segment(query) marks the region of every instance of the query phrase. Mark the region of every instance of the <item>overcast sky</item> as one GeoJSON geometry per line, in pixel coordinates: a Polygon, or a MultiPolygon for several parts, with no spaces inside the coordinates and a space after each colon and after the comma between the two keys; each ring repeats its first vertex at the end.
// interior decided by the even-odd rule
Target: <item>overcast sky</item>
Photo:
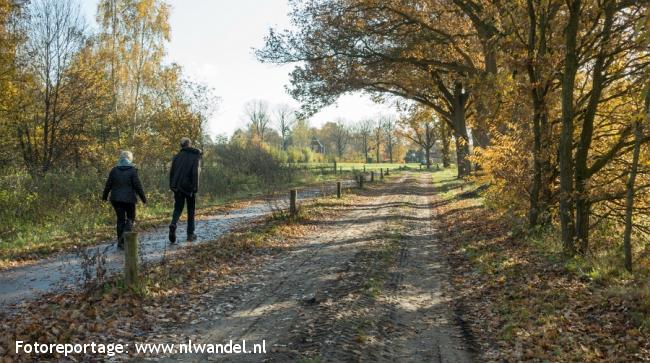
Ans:
{"type": "MultiPolygon", "coordinates": [[[[289,8],[286,0],[167,0],[172,7],[171,16],[172,37],[168,48],[168,62],[175,62],[183,66],[187,75],[214,88],[216,96],[221,98],[220,107],[208,122],[208,132],[212,135],[224,133],[229,134],[246,123],[241,109],[247,101],[253,99],[265,99],[271,104],[286,103],[298,108],[297,103],[286,93],[285,86],[289,81],[288,74],[293,67],[262,64],[255,59],[252,49],[262,46],[264,37],[270,27],[286,28],[289,23],[287,15],[289,8]]],[[[340,99],[337,106],[328,107],[314,116],[311,121],[312,125],[317,125],[340,118],[353,121],[392,111],[384,106],[375,104],[366,96],[350,95],[340,99]]],[[[83,10],[90,25],[95,27],[96,0],[81,0],[83,10]]]]}

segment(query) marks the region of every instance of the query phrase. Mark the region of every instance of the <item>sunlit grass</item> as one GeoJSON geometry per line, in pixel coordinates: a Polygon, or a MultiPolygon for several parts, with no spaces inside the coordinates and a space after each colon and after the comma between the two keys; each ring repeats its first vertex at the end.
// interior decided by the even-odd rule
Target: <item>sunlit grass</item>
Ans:
{"type": "Polygon", "coordinates": [[[457,178],[457,170],[454,164],[447,168],[440,168],[440,170],[437,170],[432,173],[432,181],[434,184],[447,183],[454,183],[463,182],[463,180],[457,178]]]}
{"type": "MultiPolygon", "coordinates": [[[[365,166],[365,171],[378,171],[381,169],[396,169],[401,168],[416,169],[420,169],[420,163],[364,163],[342,162],[336,163],[337,170],[348,171],[363,171],[365,166]]],[[[290,164],[299,167],[306,167],[312,169],[318,169],[322,168],[324,170],[329,171],[333,170],[334,163],[303,163],[299,164],[290,164]]]]}

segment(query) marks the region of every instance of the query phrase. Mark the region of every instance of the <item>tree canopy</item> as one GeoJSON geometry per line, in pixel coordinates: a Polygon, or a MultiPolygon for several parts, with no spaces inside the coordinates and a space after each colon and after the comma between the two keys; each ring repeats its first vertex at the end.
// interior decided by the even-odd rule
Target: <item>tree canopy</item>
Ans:
{"type": "MultiPolygon", "coordinates": [[[[498,196],[495,203],[526,217],[530,226],[559,222],[564,246],[568,254],[589,252],[589,231],[604,224],[620,225],[629,213],[641,217],[648,205],[648,136],[639,129],[639,122],[647,121],[648,68],[649,62],[647,3],[621,0],[523,1],[449,0],[378,1],[370,0],[311,0],[292,3],[292,28],[288,30],[271,29],[266,39],[266,45],[257,51],[258,58],[264,62],[294,64],[289,91],[303,106],[304,112],[310,113],[332,103],[343,94],[359,91],[366,92],[381,100],[407,100],[430,111],[452,131],[456,145],[458,176],[463,177],[476,170],[476,178],[491,185],[488,195],[498,196]],[[633,207],[626,213],[624,198],[634,198],[633,207]],[[627,177],[632,169],[636,178],[627,177]]],[[[638,234],[647,230],[645,218],[634,218],[638,234]]],[[[419,130],[431,121],[419,121],[419,130]]]]}

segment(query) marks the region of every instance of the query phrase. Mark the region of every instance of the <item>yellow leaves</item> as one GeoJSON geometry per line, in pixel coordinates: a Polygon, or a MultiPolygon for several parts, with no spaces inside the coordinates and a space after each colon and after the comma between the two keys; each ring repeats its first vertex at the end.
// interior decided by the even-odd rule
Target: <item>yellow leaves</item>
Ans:
{"type": "Polygon", "coordinates": [[[527,196],[530,178],[532,174],[531,167],[531,157],[530,150],[527,145],[514,137],[498,136],[493,140],[493,144],[487,148],[475,148],[470,160],[481,165],[483,172],[472,177],[482,184],[492,184],[485,195],[486,202],[491,205],[500,209],[511,210],[523,215],[527,209],[527,196]]]}
{"type": "Polygon", "coordinates": [[[139,0],[136,5],[137,13],[138,16],[143,18],[147,16],[148,13],[152,10],[153,0],[139,0]]]}

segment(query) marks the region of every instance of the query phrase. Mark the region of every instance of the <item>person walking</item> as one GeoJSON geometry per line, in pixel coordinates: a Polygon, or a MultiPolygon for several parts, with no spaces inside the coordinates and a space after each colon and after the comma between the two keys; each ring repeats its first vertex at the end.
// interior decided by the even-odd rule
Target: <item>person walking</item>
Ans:
{"type": "Polygon", "coordinates": [[[138,170],[133,163],[133,154],[129,151],[121,151],[117,165],[110,172],[104,188],[102,199],[107,202],[110,192],[110,201],[115,211],[116,217],[117,247],[122,249],[124,245],[123,233],[132,229],[136,216],[136,211],[137,195],[144,205],[146,202],[146,197],[140,180],[138,174],[138,170]]]}
{"type": "Polygon", "coordinates": [[[193,147],[189,138],[183,137],[180,142],[181,150],[174,156],[170,170],[170,188],[174,194],[174,208],[171,222],[169,226],[169,239],[172,244],[176,242],[176,234],[177,224],[183,210],[185,204],[187,204],[187,241],[194,241],[197,237],[195,233],[195,213],[196,195],[198,191],[199,183],[200,166],[202,154],[200,150],[193,147]]]}

